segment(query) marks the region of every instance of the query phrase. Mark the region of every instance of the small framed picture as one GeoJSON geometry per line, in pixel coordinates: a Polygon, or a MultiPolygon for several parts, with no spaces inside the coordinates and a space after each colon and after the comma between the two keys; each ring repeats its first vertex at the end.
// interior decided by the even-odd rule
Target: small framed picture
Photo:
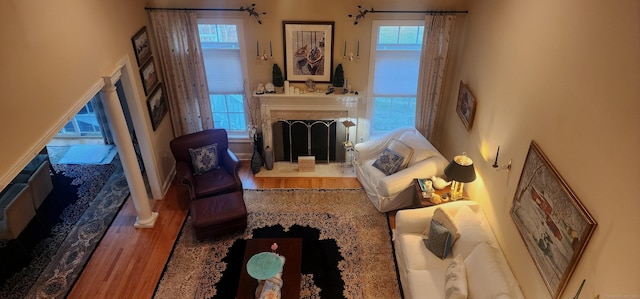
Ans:
{"type": "Polygon", "coordinates": [[[151,50],[147,32],[146,27],[144,27],[136,33],[132,38],[132,42],[138,66],[142,66],[151,56],[151,50]]]}
{"type": "Polygon", "coordinates": [[[468,132],[471,128],[473,123],[476,107],[476,101],[474,97],[469,90],[467,86],[464,82],[460,81],[459,93],[458,98],[456,110],[468,132]]]}
{"type": "Polygon", "coordinates": [[[147,104],[154,132],[156,130],[166,114],[168,109],[168,106],[166,98],[163,87],[163,84],[159,83],[148,98],[147,100],[147,104]]]}
{"type": "Polygon", "coordinates": [[[140,69],[140,73],[145,93],[145,96],[148,96],[159,81],[153,58],[150,58],[140,69]]]}

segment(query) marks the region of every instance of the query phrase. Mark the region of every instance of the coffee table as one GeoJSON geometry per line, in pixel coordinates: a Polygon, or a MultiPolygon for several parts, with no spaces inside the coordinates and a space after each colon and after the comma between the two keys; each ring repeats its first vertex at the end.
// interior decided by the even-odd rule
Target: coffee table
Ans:
{"type": "Polygon", "coordinates": [[[299,299],[300,293],[301,261],[302,243],[302,239],[298,238],[259,238],[247,240],[242,266],[242,271],[240,277],[236,299],[255,299],[255,292],[259,282],[248,274],[246,266],[249,259],[254,255],[261,252],[271,251],[270,247],[274,243],[278,243],[278,248],[276,252],[286,258],[282,273],[283,285],[281,291],[281,299],[299,299]]]}

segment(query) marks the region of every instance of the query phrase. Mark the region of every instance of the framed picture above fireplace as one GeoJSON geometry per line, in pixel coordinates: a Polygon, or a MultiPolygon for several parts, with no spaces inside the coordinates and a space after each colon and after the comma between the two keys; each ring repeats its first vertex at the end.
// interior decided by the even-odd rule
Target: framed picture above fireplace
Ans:
{"type": "Polygon", "coordinates": [[[299,82],[303,82],[309,80],[316,82],[331,82],[332,78],[332,64],[333,46],[334,22],[305,22],[283,21],[283,35],[285,54],[285,76],[288,81],[299,82]]]}

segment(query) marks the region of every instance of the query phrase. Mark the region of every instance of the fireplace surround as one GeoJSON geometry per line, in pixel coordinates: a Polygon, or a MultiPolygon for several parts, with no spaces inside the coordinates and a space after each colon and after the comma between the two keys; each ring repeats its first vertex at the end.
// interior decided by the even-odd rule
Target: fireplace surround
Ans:
{"type": "MultiPolygon", "coordinates": [[[[332,121],[336,123],[335,136],[336,142],[339,146],[344,140],[345,127],[339,123],[347,118],[352,120],[358,125],[348,128],[353,142],[359,140],[363,135],[359,124],[359,120],[363,119],[362,113],[366,110],[364,104],[363,95],[347,94],[342,94],[338,95],[332,94],[327,95],[323,93],[308,93],[304,94],[273,94],[253,95],[259,100],[260,106],[261,126],[263,134],[264,147],[268,146],[275,149],[279,146],[274,144],[274,127],[279,128],[277,124],[283,121],[332,121]]],[[[336,160],[339,161],[343,154],[337,154],[336,160]]],[[[288,157],[282,160],[289,161],[288,157]]]]}

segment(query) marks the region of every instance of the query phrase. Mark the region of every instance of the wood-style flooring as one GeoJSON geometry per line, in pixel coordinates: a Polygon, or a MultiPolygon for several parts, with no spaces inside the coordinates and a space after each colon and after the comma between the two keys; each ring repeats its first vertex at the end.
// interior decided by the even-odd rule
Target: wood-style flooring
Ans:
{"type": "MultiPolygon", "coordinates": [[[[151,298],[188,211],[181,209],[178,203],[178,198],[185,195],[183,189],[173,183],[163,200],[152,201],[153,210],[159,213],[159,217],[153,229],[137,229],[133,227],[136,217],[136,213],[132,200],[128,199],[106,233],[69,294],[68,298],[151,298]]],[[[362,188],[356,178],[255,178],[251,172],[248,161],[243,161],[240,173],[244,188],[362,188]]]]}

